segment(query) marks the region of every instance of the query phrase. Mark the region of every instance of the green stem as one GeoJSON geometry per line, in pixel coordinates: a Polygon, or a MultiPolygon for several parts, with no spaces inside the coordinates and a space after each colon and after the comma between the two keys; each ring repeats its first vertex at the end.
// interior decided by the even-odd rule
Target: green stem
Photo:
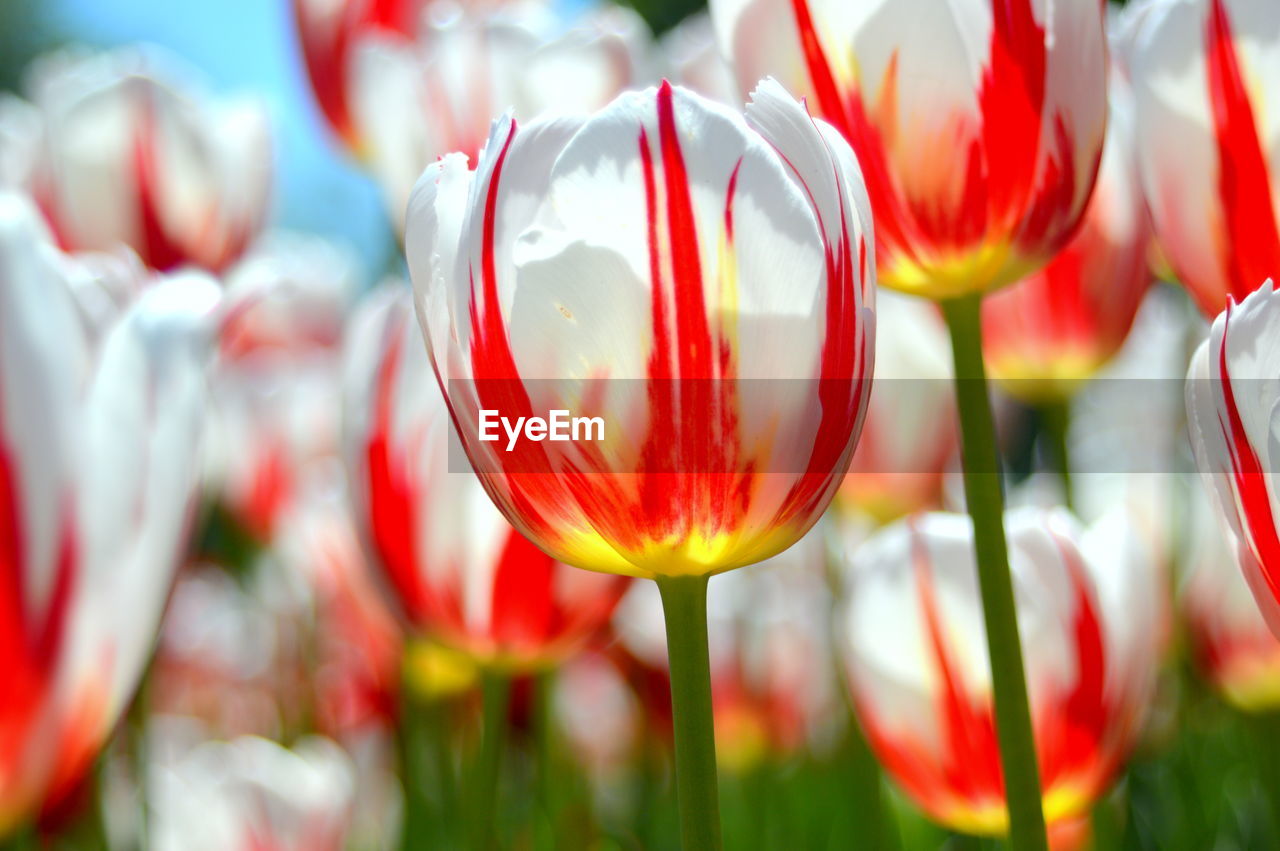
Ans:
{"type": "Polygon", "coordinates": [[[849,784],[850,798],[856,815],[859,832],[865,839],[867,847],[887,849],[895,846],[882,792],[881,769],[851,708],[848,736],[846,746],[849,753],[848,763],[851,775],[849,784]]]}
{"type": "Polygon", "coordinates": [[[661,577],[657,580],[664,610],[671,685],[676,769],[676,787],[684,850],[703,851],[722,847],[708,646],[706,600],[708,577],[704,576],[661,577]]]}
{"type": "Polygon", "coordinates": [[[1258,761],[1260,785],[1264,793],[1272,835],[1272,842],[1280,840],[1280,737],[1280,713],[1269,711],[1254,715],[1249,718],[1251,731],[1255,738],[1258,761]]]}
{"type": "Polygon", "coordinates": [[[1049,463],[1059,478],[1062,486],[1064,503],[1068,509],[1074,510],[1074,490],[1070,467],[1069,432],[1071,413],[1071,399],[1066,398],[1043,403],[1040,407],[1040,412],[1049,463]]]}
{"type": "Polygon", "coordinates": [[[1123,803],[1119,796],[1120,792],[1114,790],[1109,794],[1102,795],[1094,805],[1090,817],[1090,825],[1092,836],[1092,847],[1096,849],[1108,849],[1122,847],[1123,830],[1121,820],[1121,810],[1123,803]]]}
{"type": "Polygon", "coordinates": [[[941,302],[950,333],[955,365],[955,382],[960,421],[966,504],[973,523],[976,560],[992,677],[996,720],[1010,824],[1010,843],[1016,851],[1044,851],[1048,846],[1042,809],[1038,770],[1003,522],[1003,500],[1000,463],[982,353],[981,324],[981,295],[941,302]]]}
{"type": "Polygon", "coordinates": [[[471,823],[475,832],[473,848],[491,848],[497,843],[498,793],[502,756],[506,742],[511,683],[510,677],[503,672],[488,670],[483,675],[483,700],[482,731],[479,755],[472,780],[471,823]]]}
{"type": "Polygon", "coordinates": [[[403,794],[400,845],[401,851],[414,851],[427,847],[431,831],[430,801],[427,791],[424,757],[428,744],[423,722],[427,708],[414,698],[411,684],[406,681],[401,686],[401,706],[399,723],[396,727],[396,738],[403,794]]]}
{"type": "Polygon", "coordinates": [[[534,772],[535,788],[533,812],[535,847],[554,847],[554,838],[561,835],[558,825],[559,806],[557,776],[553,699],[554,695],[554,674],[550,671],[543,671],[536,674],[533,679],[534,699],[533,735],[534,739],[534,772]],[[548,834],[549,845],[542,842],[542,833],[544,829],[548,834]]]}
{"type": "Polygon", "coordinates": [[[136,831],[136,851],[147,851],[150,846],[150,833],[151,815],[149,801],[153,798],[150,783],[150,763],[147,738],[147,721],[149,714],[152,677],[150,669],[144,674],[128,710],[123,732],[126,757],[139,798],[138,817],[136,831]]]}
{"type": "Polygon", "coordinates": [[[454,835],[445,823],[451,826],[453,822],[451,815],[457,812],[457,777],[450,737],[451,703],[445,696],[439,696],[424,705],[426,738],[434,768],[433,782],[438,811],[446,816],[439,827],[444,839],[454,835]]]}

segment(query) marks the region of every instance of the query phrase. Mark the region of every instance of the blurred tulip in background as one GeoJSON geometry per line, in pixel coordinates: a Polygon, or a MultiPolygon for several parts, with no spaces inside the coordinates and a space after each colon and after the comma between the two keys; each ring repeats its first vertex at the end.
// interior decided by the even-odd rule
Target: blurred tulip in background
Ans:
{"type": "Polygon", "coordinates": [[[745,91],[763,76],[774,75],[845,136],[859,157],[875,214],[880,282],[891,288],[940,299],[979,293],[1012,283],[1045,264],[1068,243],[1084,213],[1100,158],[1106,122],[1103,3],[1069,2],[1039,5],[1029,1],[939,4],[922,0],[877,3],[836,0],[710,0],[721,45],[745,91]]]}
{"type": "Polygon", "coordinates": [[[1273,81],[1280,48],[1280,6],[1255,0],[1162,0],[1139,5],[1133,21],[1127,58],[1135,93],[1138,160],[1157,235],[1174,271],[1205,315],[1213,318],[1227,306],[1228,295],[1240,301],[1270,278],[1280,276],[1280,225],[1277,221],[1275,196],[1280,187],[1276,176],[1275,153],[1277,129],[1269,118],[1280,106],[1273,81]]]}
{"type": "Polygon", "coordinates": [[[1119,78],[1112,82],[1112,107],[1097,185],[1078,233],[1042,270],[986,299],[983,305],[984,354],[992,375],[1013,395],[1037,401],[1061,399],[1075,394],[1082,381],[1092,377],[1123,346],[1152,280],[1147,258],[1152,238],[1144,196],[1139,182],[1131,94],[1119,78]]]}
{"type": "Polygon", "coordinates": [[[385,581],[414,631],[464,652],[479,661],[526,670],[550,664],[581,648],[606,623],[627,585],[626,578],[589,574],[556,562],[515,531],[493,505],[477,477],[468,470],[453,470],[451,457],[449,412],[442,400],[411,307],[411,294],[406,284],[391,283],[371,294],[356,314],[347,344],[345,382],[347,421],[346,449],[359,525],[385,581]]]}
{"type": "MultiPolygon", "coordinates": [[[[1007,826],[970,524],[963,515],[925,514],[905,519],[874,536],[852,555],[846,600],[837,623],[837,646],[843,656],[856,712],[887,773],[931,816],[958,830],[978,834],[1002,834],[1007,826]]],[[[1022,509],[1008,514],[1009,543],[1047,821],[1052,826],[1085,815],[1122,767],[1137,738],[1154,684],[1155,615],[1153,575],[1144,549],[1122,539],[1127,529],[1106,523],[1085,534],[1065,511],[1022,509]]]]}
{"type": "Polygon", "coordinates": [[[0,833],[11,832],[40,808],[53,806],[87,770],[141,678],[194,514],[207,363],[212,351],[219,294],[214,282],[195,275],[136,282],[141,293],[111,318],[98,313],[99,328],[88,326],[76,302],[93,294],[93,268],[59,251],[28,199],[0,192],[0,580],[0,652],[7,667],[0,703],[0,833]]]}
{"type": "Polygon", "coordinates": [[[924,301],[889,291],[879,294],[877,306],[876,375],[861,439],[837,498],[838,506],[860,512],[879,522],[889,522],[905,514],[940,507],[944,475],[958,453],[958,427],[951,383],[952,369],[946,327],[936,307],[924,301]]]}
{"type": "Polygon", "coordinates": [[[65,52],[43,57],[28,73],[28,92],[35,109],[25,118],[26,127],[5,132],[6,143],[31,146],[18,154],[25,162],[15,182],[38,201],[59,244],[69,250],[108,250],[121,243],[132,247],[147,266],[163,271],[190,264],[219,272],[243,253],[265,220],[272,173],[272,147],[265,108],[252,100],[216,100],[203,92],[195,74],[176,58],[154,50],[123,48],[99,53],[65,52]],[[34,141],[19,138],[24,131],[35,134],[34,141]]]}

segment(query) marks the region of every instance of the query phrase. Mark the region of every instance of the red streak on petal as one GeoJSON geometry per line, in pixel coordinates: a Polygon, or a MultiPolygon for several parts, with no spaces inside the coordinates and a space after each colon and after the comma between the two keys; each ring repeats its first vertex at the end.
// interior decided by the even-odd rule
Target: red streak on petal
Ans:
{"type": "Polygon", "coordinates": [[[417,509],[419,497],[418,486],[409,473],[411,462],[394,451],[392,433],[394,390],[401,362],[404,335],[399,328],[389,330],[390,339],[377,372],[373,421],[365,451],[367,477],[370,535],[377,559],[410,618],[420,624],[426,616],[430,605],[430,595],[417,566],[418,542],[417,509]]]}
{"type": "Polygon", "coordinates": [[[1221,249],[1226,256],[1228,293],[1239,300],[1260,287],[1267,279],[1280,275],[1280,241],[1271,191],[1271,180],[1254,113],[1244,84],[1227,11],[1222,0],[1212,0],[1206,33],[1207,77],[1218,151],[1218,182],[1225,227],[1221,249]]]}
{"type": "Polygon", "coordinates": [[[498,644],[537,647],[547,642],[562,627],[563,613],[555,606],[555,562],[514,529],[509,531],[496,568],[492,576],[490,629],[498,644]]]}
{"type": "MultiPolygon", "coordinates": [[[[826,222],[804,177],[786,157],[781,157],[806,192],[824,238],[826,284],[825,323],[817,388],[821,407],[821,415],[806,470],[791,489],[777,519],[782,523],[811,515],[830,490],[837,486],[849,464],[866,408],[869,386],[866,380],[867,335],[858,331],[859,311],[855,290],[859,283],[855,276],[860,275],[861,293],[866,297],[869,273],[865,240],[858,237],[856,261],[852,249],[853,233],[843,191],[839,195],[840,226],[834,232],[826,222]]],[[[835,169],[835,155],[827,147],[827,154],[835,169]]],[[[839,187],[843,181],[837,171],[834,183],[839,187]]]]}
{"type": "Polygon", "coordinates": [[[293,7],[305,66],[317,103],[329,124],[350,148],[357,148],[359,141],[347,96],[352,50],[364,34],[379,32],[412,36],[416,25],[416,13],[421,3],[414,0],[345,0],[337,21],[326,24],[313,15],[314,0],[293,0],[293,7]]]}
{"type": "MultiPolygon", "coordinates": [[[[792,0],[792,7],[810,82],[815,94],[817,114],[840,131],[857,153],[875,214],[878,240],[886,252],[912,253],[911,222],[894,180],[884,139],[868,113],[864,102],[856,87],[848,94],[848,105],[824,52],[807,0],[792,0]]],[[[897,76],[897,55],[895,51],[886,71],[881,97],[892,99],[897,76]]]]}
{"type": "Polygon", "coordinates": [[[743,162],[740,156],[731,174],[726,193],[726,198],[724,212],[724,226],[726,241],[732,246],[734,225],[733,207],[739,174],[743,162]]]}
{"type": "Polygon", "coordinates": [[[1037,162],[1040,156],[1047,64],[1047,49],[1044,30],[1036,21],[1030,0],[992,0],[993,30],[988,64],[984,72],[979,97],[982,116],[982,141],[986,165],[986,190],[983,205],[1003,223],[1022,215],[1035,184],[1037,162]]]}
{"type": "Polygon", "coordinates": [[[807,0],[792,0],[792,7],[806,65],[821,115],[850,138],[850,117],[846,114],[840,88],[827,59],[815,26],[807,0]]]}
{"type": "Polygon", "coordinates": [[[1120,746],[1126,744],[1127,732],[1106,692],[1107,662],[1102,628],[1093,593],[1078,551],[1074,545],[1058,538],[1059,551],[1068,575],[1075,603],[1071,631],[1076,678],[1062,698],[1049,701],[1052,708],[1037,720],[1037,739],[1042,775],[1050,788],[1057,779],[1088,777],[1093,783],[1101,784],[1108,779],[1122,753],[1120,746]]]}
{"type": "MultiPolygon", "coordinates": [[[[78,546],[70,511],[64,511],[55,562],[50,566],[54,572],[50,594],[43,611],[33,615],[28,606],[27,571],[42,570],[45,565],[32,565],[24,534],[16,455],[0,429],[0,659],[5,661],[5,674],[0,679],[0,768],[13,765],[18,751],[26,745],[30,725],[55,677],[56,660],[61,648],[77,568],[78,546]]],[[[4,408],[0,403],[0,426],[4,420],[4,408]]]]}
{"type": "Polygon", "coordinates": [[[1222,404],[1227,420],[1222,424],[1225,441],[1230,449],[1232,470],[1239,507],[1241,524],[1246,533],[1245,537],[1259,565],[1262,576],[1273,597],[1280,601],[1280,537],[1277,533],[1267,483],[1267,475],[1251,445],[1236,404],[1227,361],[1228,336],[1233,303],[1228,302],[1222,339],[1218,353],[1223,397],[1222,404]]]}
{"type": "Polygon", "coordinates": [[[139,232],[137,249],[141,259],[148,267],[161,271],[170,270],[180,265],[187,259],[184,250],[168,233],[159,208],[159,193],[157,122],[154,102],[149,92],[143,95],[138,126],[134,136],[133,162],[139,232]]]}
{"type": "Polygon", "coordinates": [[[269,541],[280,514],[287,504],[292,494],[294,482],[289,457],[289,450],[283,439],[278,436],[271,436],[260,450],[260,456],[255,464],[247,493],[241,506],[242,520],[250,532],[260,540],[269,541]]]}
{"type": "Polygon", "coordinates": [[[1002,797],[1004,788],[994,717],[989,701],[978,704],[973,702],[951,659],[941,615],[935,593],[925,545],[913,525],[912,530],[913,566],[929,644],[940,683],[938,712],[943,725],[944,762],[941,768],[951,789],[971,800],[1002,797]]]}

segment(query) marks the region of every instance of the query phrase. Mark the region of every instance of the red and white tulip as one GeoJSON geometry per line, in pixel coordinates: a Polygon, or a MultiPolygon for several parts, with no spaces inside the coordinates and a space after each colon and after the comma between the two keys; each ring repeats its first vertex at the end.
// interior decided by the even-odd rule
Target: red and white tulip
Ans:
{"type": "Polygon", "coordinates": [[[466,452],[490,495],[515,526],[548,553],[580,568],[647,577],[712,573],[767,559],[801,538],[828,505],[849,464],[866,405],[873,361],[874,260],[869,211],[857,163],[845,141],[773,82],[764,82],[742,115],[670,84],[624,95],[592,117],[548,120],[521,127],[508,115],[497,121],[474,172],[462,155],[449,155],[425,170],[410,202],[406,246],[433,362],[466,452]],[[477,427],[482,409],[513,421],[562,409],[604,421],[593,440],[485,442],[477,427]]]}
{"type": "Polygon", "coordinates": [[[323,116],[331,128],[352,151],[360,152],[362,145],[354,120],[350,92],[350,74],[354,55],[362,41],[369,38],[410,41],[417,30],[426,0],[291,0],[301,52],[311,89],[323,116]]]}
{"type": "MultiPolygon", "coordinates": [[[[970,521],[960,515],[926,514],[905,519],[872,537],[853,554],[846,601],[837,622],[837,646],[843,655],[855,708],[873,750],[889,774],[928,815],[954,829],[977,834],[1003,834],[1008,823],[970,521]]],[[[1154,685],[1156,624],[1154,576],[1146,551],[1122,523],[1100,524],[1084,534],[1064,511],[1023,509],[1009,512],[1006,523],[1019,630],[1021,636],[1046,818],[1052,827],[1084,815],[1116,775],[1133,746],[1154,685]]]]}
{"type": "Polygon", "coordinates": [[[23,178],[24,188],[38,201],[60,245],[66,250],[111,250],[121,243],[132,248],[149,268],[165,271],[188,264],[220,272],[246,250],[265,218],[272,171],[272,150],[266,110],[260,103],[243,100],[214,101],[205,96],[178,62],[155,52],[124,49],[89,55],[54,54],[39,61],[31,72],[30,95],[40,119],[39,147],[23,178]]]}
{"type": "Polygon", "coordinates": [[[628,583],[621,577],[592,574],[556,562],[513,528],[493,504],[450,437],[451,423],[415,322],[408,287],[390,285],[370,296],[350,326],[344,382],[348,431],[345,442],[358,526],[402,611],[416,631],[488,663],[525,669],[555,662],[584,646],[606,623],[628,583]]]}
{"type": "Polygon", "coordinates": [[[9,832],[43,806],[50,806],[82,776],[128,702],[150,654],[173,574],[183,553],[196,493],[206,362],[211,349],[218,288],[212,281],[192,276],[153,284],[107,326],[89,327],[70,287],[86,270],[54,247],[36,209],[24,197],[0,192],[0,656],[6,672],[0,683],[0,836],[9,832]]]}
{"type": "Polygon", "coordinates": [[[1140,170],[1160,244],[1173,269],[1206,316],[1214,317],[1226,307],[1229,295],[1239,301],[1274,277],[1280,277],[1280,221],[1276,215],[1280,182],[1280,130],[1271,118],[1280,107],[1280,5],[1254,0],[1160,0],[1143,4],[1132,28],[1127,62],[1135,89],[1140,170]]]}
{"type": "Polygon", "coordinates": [[[1237,304],[1232,297],[1213,324],[1210,335],[1195,353],[1187,376],[1186,391],[1188,426],[1198,467],[1236,543],[1236,558],[1270,627],[1280,636],[1280,529],[1277,525],[1279,482],[1274,458],[1273,415],[1280,393],[1280,294],[1270,280],[1237,304]]]}
{"type": "Polygon", "coordinates": [[[435,7],[414,41],[396,37],[364,38],[352,57],[351,79],[353,120],[370,167],[383,190],[393,222],[401,232],[407,199],[423,168],[445,154],[458,150],[474,157],[485,144],[492,118],[508,108],[525,121],[550,112],[584,112],[601,108],[623,90],[649,81],[644,76],[650,37],[642,20],[631,10],[604,5],[564,28],[547,9],[516,5],[511,11],[443,9],[435,7]]]}
{"type": "Polygon", "coordinates": [[[880,282],[889,287],[939,299],[984,292],[1016,281],[1043,265],[1070,240],[1085,210],[1099,162],[1106,123],[1106,53],[1103,2],[970,1],[942,3],[924,0],[855,3],[848,0],[711,0],[711,9],[723,50],[735,66],[739,87],[746,91],[761,77],[774,74],[844,135],[856,152],[864,172],[876,221],[880,282]]]}
{"type": "Polygon", "coordinates": [[[1060,398],[1072,394],[1119,351],[1130,331],[1152,279],[1147,260],[1152,234],[1138,173],[1131,94],[1118,78],[1112,85],[1112,110],[1097,185],[1078,234],[1046,267],[983,301],[984,356],[990,372],[1013,394],[1031,399],[1060,398]]]}

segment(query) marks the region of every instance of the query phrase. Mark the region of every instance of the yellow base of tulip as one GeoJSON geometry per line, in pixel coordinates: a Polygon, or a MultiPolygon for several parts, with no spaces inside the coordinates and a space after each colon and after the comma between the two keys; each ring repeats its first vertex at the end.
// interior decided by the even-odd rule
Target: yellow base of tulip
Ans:
{"type": "MultiPolygon", "coordinates": [[[[958,804],[943,814],[940,820],[950,828],[971,835],[991,837],[1006,837],[1009,829],[1009,816],[1003,800],[993,800],[988,805],[976,806],[970,803],[958,804]]],[[[1094,800],[1092,785],[1072,782],[1062,782],[1054,785],[1041,799],[1046,824],[1050,825],[1080,817],[1089,812],[1094,800]]]]}
{"type": "Polygon", "coordinates": [[[406,645],[404,655],[404,677],[406,683],[418,697],[429,700],[448,697],[466,692],[475,686],[479,679],[479,668],[466,654],[427,640],[410,640],[406,645]]]}
{"type": "Polygon", "coordinates": [[[763,561],[787,549],[808,531],[808,527],[783,526],[763,533],[751,534],[743,531],[708,533],[698,530],[660,540],[648,540],[637,550],[625,550],[594,531],[572,532],[560,540],[550,554],[568,564],[594,571],[650,579],[687,576],[708,576],[763,561]]]}
{"type": "Polygon", "coordinates": [[[988,358],[988,366],[997,383],[1012,396],[1031,405],[1063,402],[1070,399],[1095,375],[1107,359],[1092,350],[1064,351],[1046,360],[993,356],[988,358]]]}
{"type": "Polygon", "coordinates": [[[1280,674],[1273,669],[1262,669],[1255,671],[1238,671],[1220,679],[1219,686],[1225,699],[1236,708],[1249,713],[1273,712],[1280,708],[1280,674]]]}
{"type": "Polygon", "coordinates": [[[1001,242],[984,245],[960,255],[929,258],[924,262],[901,256],[880,258],[877,281],[888,288],[938,301],[988,293],[1020,280],[1043,265],[1043,258],[1029,258],[1019,255],[1011,243],[1001,242]]]}

